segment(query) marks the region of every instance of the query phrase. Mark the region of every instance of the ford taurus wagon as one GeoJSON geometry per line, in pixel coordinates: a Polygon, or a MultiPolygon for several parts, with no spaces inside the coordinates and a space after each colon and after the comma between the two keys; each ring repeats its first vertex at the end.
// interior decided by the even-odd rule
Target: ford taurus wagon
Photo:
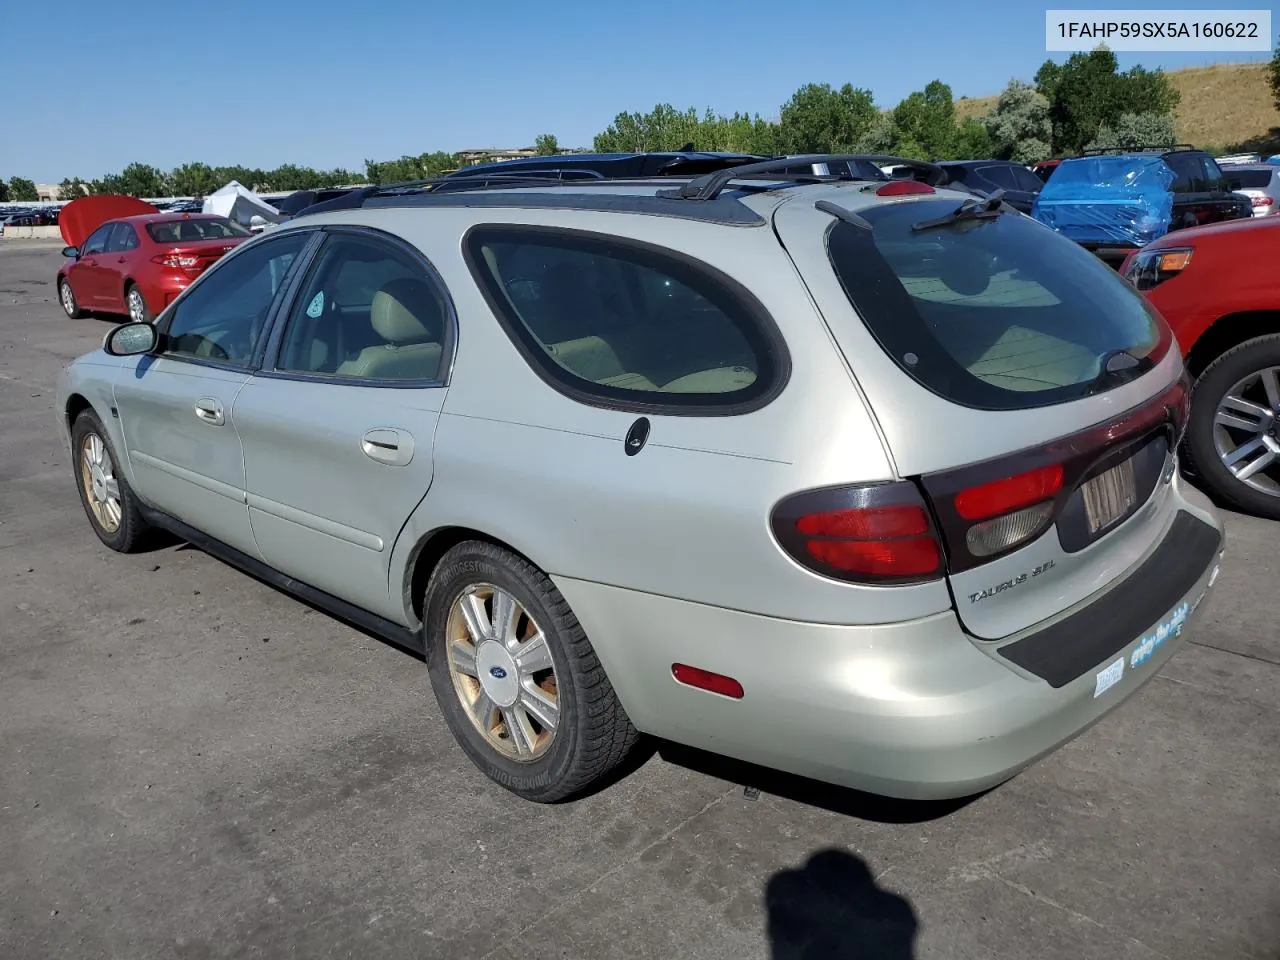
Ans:
{"type": "Polygon", "coordinates": [[[360,190],[243,243],[204,274],[152,323],[123,324],[61,374],[56,407],[91,528],[112,550],[138,550],[160,528],[425,656],[432,689],[457,743],[486,775],[521,796],[544,803],[581,795],[649,735],[830,782],[903,798],[964,797],[999,783],[1079,733],[1141,687],[1177,649],[1218,571],[1224,535],[1211,505],[1179,477],[1176,452],[1187,416],[1187,381],[1169,328],[1126,283],[1084,250],[1000,202],[918,181],[862,181],[786,173],[795,157],[672,180],[421,184],[360,190]]]}

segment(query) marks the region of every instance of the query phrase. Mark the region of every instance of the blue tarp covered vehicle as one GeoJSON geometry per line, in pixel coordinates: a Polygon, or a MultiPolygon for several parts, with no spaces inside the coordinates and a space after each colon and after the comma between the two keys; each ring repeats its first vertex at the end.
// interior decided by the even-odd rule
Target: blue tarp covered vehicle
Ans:
{"type": "Polygon", "coordinates": [[[1031,215],[1075,242],[1091,247],[1102,246],[1140,247],[1168,232],[1172,217],[1174,172],[1159,154],[1119,154],[1066,159],[1059,165],[1038,196],[1031,215]]]}

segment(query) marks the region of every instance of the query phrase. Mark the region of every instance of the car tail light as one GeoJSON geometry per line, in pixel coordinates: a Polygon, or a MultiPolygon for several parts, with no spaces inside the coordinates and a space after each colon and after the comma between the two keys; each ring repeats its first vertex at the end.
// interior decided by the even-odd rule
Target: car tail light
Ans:
{"type": "Polygon", "coordinates": [[[943,553],[930,515],[917,488],[911,482],[894,482],[870,485],[842,487],[805,492],[783,500],[772,510],[771,525],[777,541],[796,562],[819,574],[848,582],[889,585],[922,582],[943,575],[943,553]]]}
{"type": "Polygon", "coordinates": [[[1017,509],[1052,498],[1062,488],[1063,476],[1063,467],[1055,464],[980,485],[962,491],[955,496],[955,507],[958,514],[966,520],[982,520],[1009,513],[1017,509]]]}
{"type": "Polygon", "coordinates": [[[193,254],[169,253],[158,255],[152,258],[152,262],[168,267],[178,269],[191,269],[199,266],[200,259],[193,254]]]}
{"type": "Polygon", "coordinates": [[[672,665],[672,675],[679,682],[686,685],[715,693],[734,699],[743,699],[744,690],[740,682],[731,677],[683,664],[677,663],[672,665]]]}
{"type": "Polygon", "coordinates": [[[936,192],[932,186],[923,182],[912,180],[895,180],[880,187],[875,191],[877,196],[885,197],[922,194],[932,194],[936,192]]]}
{"type": "Polygon", "coordinates": [[[1274,199],[1268,196],[1254,196],[1251,200],[1252,207],[1256,209],[1261,208],[1268,208],[1274,206],[1274,199]]]}

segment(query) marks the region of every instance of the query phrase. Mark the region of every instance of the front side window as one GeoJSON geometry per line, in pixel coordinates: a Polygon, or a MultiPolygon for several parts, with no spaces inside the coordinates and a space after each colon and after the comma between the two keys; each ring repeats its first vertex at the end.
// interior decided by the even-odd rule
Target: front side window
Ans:
{"type": "Polygon", "coordinates": [[[1174,172],[1175,180],[1171,188],[1174,193],[1199,193],[1207,191],[1204,169],[1197,157],[1185,154],[1181,155],[1176,154],[1165,157],[1166,162],[1174,172]]]}
{"type": "Polygon", "coordinates": [[[675,253],[606,236],[535,228],[481,227],[469,234],[466,247],[474,276],[522,352],[544,377],[573,393],[615,404],[694,409],[728,408],[764,403],[785,377],[785,351],[762,307],[744,290],[710,268],[675,253]]]}
{"type": "Polygon", "coordinates": [[[107,224],[94,231],[86,240],[80,251],[82,255],[100,254],[104,252],[108,241],[116,224],[107,224]]]}
{"type": "Polygon", "coordinates": [[[1229,191],[1227,180],[1220,167],[1212,158],[1206,156],[1201,158],[1206,182],[1206,189],[1215,192],[1225,192],[1229,191]]]}
{"type": "Polygon", "coordinates": [[[1108,390],[1157,363],[1167,346],[1161,325],[1139,295],[1094,255],[1031,219],[1010,214],[931,225],[957,209],[954,200],[930,200],[881,205],[859,212],[873,227],[869,230],[837,220],[828,233],[828,257],[850,301],[883,348],[903,371],[940,396],[965,406],[999,410],[1028,408],[1077,399],[1108,390]],[[1108,362],[1123,351],[1127,357],[1108,372],[1108,362]]]}
{"type": "Polygon", "coordinates": [[[165,340],[165,353],[243,366],[248,364],[261,337],[272,305],[294,261],[310,238],[309,232],[297,231],[272,238],[227,258],[204,277],[180,300],[169,317],[165,340]]]}
{"type": "Polygon", "coordinates": [[[339,234],[328,239],[294,302],[281,346],[276,369],[283,372],[358,378],[376,381],[434,381],[440,378],[446,341],[448,311],[438,284],[414,258],[387,243],[366,237],[339,234]]]}

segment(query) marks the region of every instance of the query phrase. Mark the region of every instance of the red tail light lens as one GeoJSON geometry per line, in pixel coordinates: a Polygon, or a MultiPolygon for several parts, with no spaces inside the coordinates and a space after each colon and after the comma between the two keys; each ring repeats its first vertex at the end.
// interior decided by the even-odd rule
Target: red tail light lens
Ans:
{"type": "Polygon", "coordinates": [[[884,197],[924,194],[933,194],[937,191],[928,184],[913,180],[897,180],[880,187],[876,190],[876,195],[884,197]]]}
{"type": "Polygon", "coordinates": [[[774,509],[771,524],[777,541],[796,562],[824,576],[851,582],[889,585],[923,581],[943,575],[943,554],[929,515],[916,487],[908,481],[864,486],[841,487],[804,493],[785,499],[774,509]]]}
{"type": "Polygon", "coordinates": [[[998,516],[1050,499],[1061,490],[1063,481],[1063,466],[1054,464],[964,490],[955,496],[954,505],[957,513],[965,520],[976,521],[998,516]]]}
{"type": "Polygon", "coordinates": [[[1270,207],[1274,204],[1274,200],[1270,197],[1266,196],[1253,196],[1251,203],[1253,208],[1263,208],[1270,207]]]}

